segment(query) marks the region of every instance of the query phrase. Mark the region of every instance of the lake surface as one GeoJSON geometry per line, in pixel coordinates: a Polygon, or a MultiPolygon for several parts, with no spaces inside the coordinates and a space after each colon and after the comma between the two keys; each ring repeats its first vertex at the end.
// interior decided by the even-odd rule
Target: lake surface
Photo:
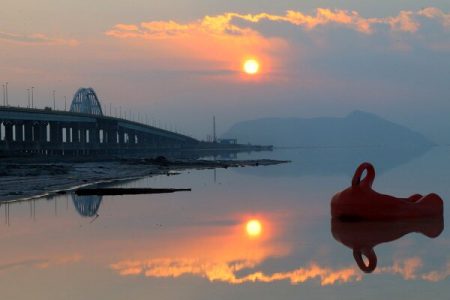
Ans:
{"type": "Polygon", "coordinates": [[[380,148],[330,149],[289,149],[237,155],[239,159],[259,158],[290,159],[293,163],[275,166],[193,171],[186,171],[176,176],[160,176],[119,184],[128,187],[145,187],[192,188],[192,192],[157,195],[82,197],[66,196],[0,205],[0,283],[1,299],[389,299],[447,299],[450,292],[450,237],[442,221],[346,225],[332,224],[330,216],[330,199],[337,192],[349,186],[355,169],[362,161],[372,161],[377,171],[374,187],[378,192],[404,197],[417,193],[437,193],[445,200],[445,221],[450,217],[450,148],[440,147],[427,150],[418,149],[402,150],[380,148]],[[377,257],[377,268],[371,273],[364,273],[355,261],[352,249],[336,240],[334,236],[349,243],[363,242],[372,243],[377,257]],[[248,220],[259,220],[262,232],[247,231],[248,220]]]}

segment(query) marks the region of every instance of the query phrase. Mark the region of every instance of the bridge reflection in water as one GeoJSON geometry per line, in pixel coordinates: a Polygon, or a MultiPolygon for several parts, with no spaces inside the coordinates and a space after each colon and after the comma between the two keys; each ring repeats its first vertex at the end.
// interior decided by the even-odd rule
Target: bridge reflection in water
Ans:
{"type": "MultiPolygon", "coordinates": [[[[54,203],[53,211],[54,209],[54,215],[57,216],[61,213],[61,202],[66,200],[65,206],[66,210],[69,210],[69,198],[71,198],[75,210],[79,216],[89,218],[96,218],[99,216],[98,211],[99,211],[103,196],[79,196],[73,193],[69,195],[44,198],[36,198],[27,200],[11,202],[0,202],[0,206],[3,211],[0,215],[0,218],[4,219],[4,225],[10,226],[12,222],[11,221],[17,213],[17,209],[24,206],[22,205],[25,203],[29,204],[29,217],[35,221],[39,219],[39,216],[36,212],[38,207],[46,206],[51,209],[48,205],[49,201],[54,203]]],[[[42,211],[42,207],[38,210],[42,211]]]]}
{"type": "Polygon", "coordinates": [[[93,217],[98,216],[98,211],[100,207],[102,200],[102,196],[93,195],[89,196],[82,196],[74,194],[71,194],[72,200],[75,208],[79,215],[85,217],[93,217]]]}

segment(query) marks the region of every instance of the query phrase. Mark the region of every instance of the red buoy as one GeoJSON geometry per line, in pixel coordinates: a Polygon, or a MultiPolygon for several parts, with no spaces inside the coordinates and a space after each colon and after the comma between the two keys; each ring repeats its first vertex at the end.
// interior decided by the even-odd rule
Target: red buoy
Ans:
{"type": "Polygon", "coordinates": [[[399,198],[388,195],[381,194],[371,189],[375,178],[375,170],[372,164],[365,162],[360,165],[356,170],[350,187],[334,195],[331,202],[331,214],[333,218],[337,218],[343,220],[391,220],[438,217],[443,215],[443,201],[438,195],[433,193],[423,196],[419,194],[415,194],[407,198],[399,198]],[[367,176],[361,178],[365,170],[367,176]]]}

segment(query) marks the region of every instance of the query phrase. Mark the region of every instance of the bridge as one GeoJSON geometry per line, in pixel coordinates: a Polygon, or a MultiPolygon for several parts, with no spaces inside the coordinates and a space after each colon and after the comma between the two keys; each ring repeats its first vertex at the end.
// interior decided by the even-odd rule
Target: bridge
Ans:
{"type": "Polygon", "coordinates": [[[138,152],[153,150],[177,149],[193,147],[201,142],[191,137],[137,122],[104,115],[98,98],[93,88],[81,88],[75,93],[69,111],[56,111],[49,108],[42,109],[10,107],[6,106],[0,107],[0,155],[4,156],[51,155],[76,156],[109,155],[138,152]]]}

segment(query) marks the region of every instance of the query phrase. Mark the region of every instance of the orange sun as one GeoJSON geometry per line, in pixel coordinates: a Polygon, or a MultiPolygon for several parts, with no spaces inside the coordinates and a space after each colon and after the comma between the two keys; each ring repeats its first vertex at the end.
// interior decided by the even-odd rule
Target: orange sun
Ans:
{"type": "Polygon", "coordinates": [[[243,71],[248,74],[251,75],[257,74],[259,72],[260,66],[259,62],[257,60],[253,59],[248,59],[244,62],[243,67],[243,71]]]}
{"type": "Polygon", "coordinates": [[[249,220],[246,224],[246,230],[247,234],[251,237],[256,237],[262,234],[262,225],[260,221],[255,219],[251,219],[253,220],[249,220]]]}

